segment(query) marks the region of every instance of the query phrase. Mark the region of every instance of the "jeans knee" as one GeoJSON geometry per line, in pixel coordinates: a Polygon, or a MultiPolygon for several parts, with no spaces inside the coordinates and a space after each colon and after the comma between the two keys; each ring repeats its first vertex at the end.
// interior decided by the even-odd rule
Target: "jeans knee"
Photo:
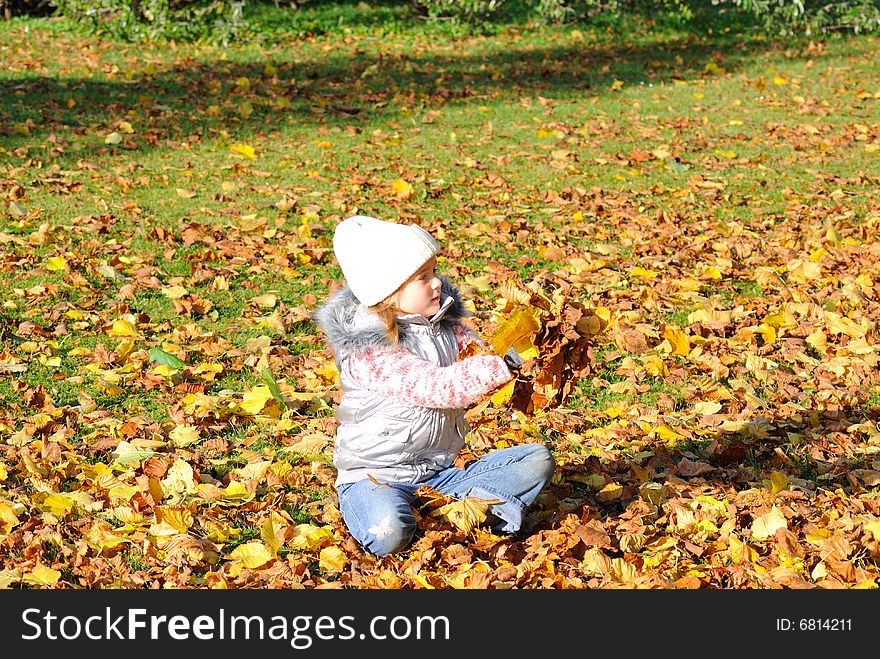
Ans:
{"type": "Polygon", "coordinates": [[[556,463],[552,454],[548,448],[541,444],[533,444],[534,448],[529,456],[529,461],[533,466],[536,476],[545,482],[549,482],[556,468],[556,463]]]}
{"type": "Polygon", "coordinates": [[[366,551],[378,556],[385,556],[396,553],[406,548],[411,542],[416,530],[416,525],[400,524],[396,526],[384,527],[377,529],[371,528],[364,539],[362,545],[366,551]]]}

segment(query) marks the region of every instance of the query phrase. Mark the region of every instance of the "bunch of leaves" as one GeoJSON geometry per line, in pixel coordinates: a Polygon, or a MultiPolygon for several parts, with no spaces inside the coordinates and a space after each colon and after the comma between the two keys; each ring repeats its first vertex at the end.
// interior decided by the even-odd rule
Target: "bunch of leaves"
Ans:
{"type": "Polygon", "coordinates": [[[527,414],[560,406],[570,395],[579,380],[590,375],[595,363],[593,348],[609,325],[610,315],[607,309],[590,307],[571,295],[571,286],[562,279],[551,275],[544,275],[526,285],[516,280],[509,280],[501,286],[498,312],[505,318],[497,327],[491,339],[492,348],[502,356],[512,347],[524,361],[518,372],[518,377],[506,385],[493,396],[492,403],[509,402],[513,408],[527,414]]]}

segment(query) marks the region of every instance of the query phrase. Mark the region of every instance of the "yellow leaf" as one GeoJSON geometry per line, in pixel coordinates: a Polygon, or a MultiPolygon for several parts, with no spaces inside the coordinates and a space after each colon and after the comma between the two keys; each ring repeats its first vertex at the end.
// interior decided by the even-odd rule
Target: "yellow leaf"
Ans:
{"type": "Polygon", "coordinates": [[[796,325],[796,320],[793,314],[787,310],[780,310],[769,314],[764,318],[763,323],[765,325],[776,328],[788,328],[796,325]]]}
{"type": "Polygon", "coordinates": [[[7,535],[13,527],[19,523],[20,521],[10,506],[0,500],[0,536],[7,535]]]}
{"type": "Polygon", "coordinates": [[[485,520],[487,516],[489,504],[497,502],[497,500],[490,501],[469,497],[465,497],[440,507],[435,511],[437,515],[441,516],[458,528],[465,532],[469,532],[485,520]]]}
{"type": "Polygon", "coordinates": [[[630,272],[630,276],[634,278],[638,278],[646,280],[649,280],[657,277],[658,273],[657,271],[640,267],[636,267],[630,272]]]}
{"type": "Polygon", "coordinates": [[[759,556],[758,552],[733,536],[729,536],[729,547],[728,551],[733,562],[738,563],[743,562],[752,563],[758,560],[759,556]]]}
{"type": "Polygon", "coordinates": [[[176,191],[177,195],[182,198],[193,198],[197,196],[197,192],[187,189],[181,188],[177,188],[176,191]]]}
{"type": "Polygon", "coordinates": [[[178,458],[172,465],[161,482],[162,485],[169,494],[178,493],[195,493],[198,491],[192,466],[182,459],[178,458]]]}
{"type": "Polygon", "coordinates": [[[245,466],[235,470],[235,474],[246,481],[254,478],[259,479],[263,477],[271,464],[271,460],[266,460],[262,461],[252,462],[245,465],[245,466]]]}
{"type": "Polygon", "coordinates": [[[875,541],[880,540],[880,519],[874,519],[874,520],[862,522],[863,529],[871,533],[875,541]]]}
{"type": "Polygon", "coordinates": [[[266,546],[263,542],[254,540],[240,545],[233,550],[230,555],[231,559],[238,561],[248,569],[258,568],[273,560],[274,555],[266,546]]]}
{"type": "Polygon", "coordinates": [[[274,294],[265,294],[256,297],[252,299],[253,303],[263,308],[270,308],[274,307],[277,303],[278,299],[274,294]]]}
{"type": "Polygon", "coordinates": [[[771,325],[763,323],[755,329],[756,333],[761,334],[764,340],[765,344],[772,344],[776,341],[777,335],[776,329],[771,325]]]}
{"type": "Polygon", "coordinates": [[[129,337],[137,337],[137,332],[131,321],[121,318],[114,320],[111,327],[107,332],[107,334],[116,336],[129,337]]]}
{"type": "Polygon", "coordinates": [[[277,552],[282,543],[278,536],[279,526],[275,524],[278,520],[278,516],[276,512],[275,514],[264,521],[260,528],[261,534],[261,538],[265,544],[271,551],[276,556],[277,552]]]}
{"type": "Polygon", "coordinates": [[[494,392],[490,398],[491,405],[497,408],[501,407],[510,401],[516,384],[516,380],[512,379],[494,392]]]}
{"type": "Polygon", "coordinates": [[[669,341],[673,348],[673,353],[685,357],[690,353],[690,344],[688,336],[678,327],[674,325],[665,325],[661,335],[669,341]]]}
{"type": "Polygon", "coordinates": [[[231,481],[228,486],[221,491],[223,499],[227,501],[240,502],[251,499],[254,495],[239,481],[231,481]]]}
{"type": "Polygon", "coordinates": [[[490,342],[497,354],[503,355],[513,346],[520,354],[533,345],[533,338],[541,327],[536,317],[536,312],[530,307],[518,307],[512,311],[504,321],[500,323],[493,335],[490,342]]]}
{"type": "Polygon", "coordinates": [[[656,377],[665,377],[669,375],[669,371],[664,362],[659,356],[647,354],[641,359],[646,372],[650,375],[656,377]]]}
{"type": "Polygon", "coordinates": [[[787,528],[787,521],[784,515],[780,510],[773,506],[769,512],[756,518],[753,522],[751,528],[751,534],[753,539],[759,541],[768,539],[774,536],[777,530],[787,528]]]}
{"type": "Polygon", "coordinates": [[[484,275],[484,276],[475,277],[470,275],[465,275],[464,278],[465,282],[481,293],[487,293],[491,288],[488,276],[484,275]]]}
{"type": "Polygon", "coordinates": [[[664,423],[651,431],[657,437],[668,442],[677,442],[684,438],[683,436],[673,430],[664,423]]]}
{"type": "Polygon", "coordinates": [[[623,495],[623,487],[615,482],[610,482],[598,491],[597,496],[601,502],[606,502],[618,499],[623,495]]]}
{"type": "Polygon", "coordinates": [[[170,378],[177,374],[179,369],[169,365],[165,364],[160,364],[155,367],[152,370],[153,373],[163,377],[170,378]]]}
{"type": "Polygon", "coordinates": [[[199,431],[199,427],[187,424],[183,424],[177,426],[169,432],[169,437],[174,445],[178,447],[186,446],[194,443],[200,440],[199,431]]]}
{"type": "Polygon", "coordinates": [[[787,268],[789,278],[796,283],[806,283],[819,280],[821,277],[821,267],[819,263],[808,261],[798,259],[790,263],[787,268]]]}
{"type": "Polygon", "coordinates": [[[223,365],[218,363],[201,363],[192,369],[192,374],[205,380],[209,381],[213,381],[217,375],[223,372],[223,365]]]}
{"type": "Polygon", "coordinates": [[[263,409],[268,401],[274,399],[270,390],[267,385],[258,385],[243,394],[243,399],[239,406],[246,414],[253,415],[259,414],[263,409]]]}
{"type": "Polygon", "coordinates": [[[180,533],[186,534],[189,528],[193,525],[194,521],[192,513],[187,508],[177,508],[160,506],[155,509],[157,518],[162,523],[170,525],[180,533]]]}
{"type": "Polygon", "coordinates": [[[788,476],[783,472],[774,470],[771,474],[769,482],[764,481],[769,485],[769,488],[773,494],[775,494],[785,490],[788,486],[788,476]]]}
{"type": "Polygon", "coordinates": [[[233,152],[244,156],[252,159],[256,157],[254,149],[250,146],[245,144],[236,144],[230,147],[230,149],[233,152]]]}
{"type": "Polygon", "coordinates": [[[805,539],[810,543],[817,546],[823,545],[827,539],[831,537],[832,533],[828,529],[818,528],[810,531],[805,534],[805,539]]]}
{"type": "Polygon", "coordinates": [[[108,134],[105,138],[104,143],[112,145],[119,145],[123,140],[123,136],[119,133],[114,131],[108,134]]]}
{"type": "Polygon", "coordinates": [[[822,330],[816,330],[806,337],[806,343],[818,352],[824,354],[827,349],[827,338],[822,330]]]}
{"type": "Polygon", "coordinates": [[[695,404],[693,409],[694,413],[705,416],[717,413],[722,409],[723,405],[715,401],[702,401],[695,404]]]}
{"type": "Polygon", "coordinates": [[[413,194],[413,186],[403,179],[397,179],[392,182],[392,188],[396,197],[403,199],[409,199],[413,194]]]}
{"type": "Polygon", "coordinates": [[[37,506],[39,510],[49,512],[58,517],[62,517],[75,508],[75,501],[69,497],[62,494],[54,493],[46,496],[37,506]]]}
{"type": "Polygon", "coordinates": [[[46,263],[46,270],[51,271],[58,271],[65,270],[68,266],[68,261],[64,257],[58,256],[47,258],[46,263]]]}
{"type": "Polygon", "coordinates": [[[704,278],[708,278],[716,281],[721,280],[723,276],[720,271],[716,266],[710,265],[702,265],[699,271],[699,277],[704,278]]]}
{"type": "Polygon", "coordinates": [[[835,313],[826,311],[824,313],[826,322],[831,333],[836,334],[844,334],[852,338],[861,338],[865,336],[866,330],[862,327],[850,319],[835,313]]]}
{"type": "Polygon", "coordinates": [[[735,151],[731,150],[715,149],[715,154],[722,158],[727,159],[734,159],[738,156],[735,151]]]}
{"type": "Polygon", "coordinates": [[[161,291],[165,296],[171,299],[179,299],[189,294],[186,288],[182,286],[177,285],[162,288],[161,291]]]}
{"type": "Polygon", "coordinates": [[[52,585],[58,582],[62,572],[40,565],[36,565],[30,573],[24,574],[22,580],[26,583],[34,585],[52,585]]]}
{"type": "Polygon", "coordinates": [[[306,523],[297,525],[294,529],[294,534],[290,541],[292,547],[306,549],[316,549],[327,544],[333,539],[332,531],[329,526],[320,527],[306,523]]]}
{"type": "Polygon", "coordinates": [[[343,550],[334,545],[321,549],[319,557],[319,567],[323,572],[332,573],[342,572],[345,567],[347,561],[347,557],[343,550]]]}

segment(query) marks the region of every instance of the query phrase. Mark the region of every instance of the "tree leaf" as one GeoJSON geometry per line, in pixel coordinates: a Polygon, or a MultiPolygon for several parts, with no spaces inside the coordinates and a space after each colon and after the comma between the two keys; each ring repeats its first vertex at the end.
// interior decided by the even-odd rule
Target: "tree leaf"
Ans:
{"type": "Polygon", "coordinates": [[[148,352],[151,362],[172,367],[178,369],[182,369],[187,366],[186,362],[175,356],[157,347],[152,347],[148,352]]]}
{"type": "Polygon", "coordinates": [[[262,372],[262,378],[267,385],[272,396],[279,404],[282,410],[287,410],[287,404],[286,399],[282,393],[270,369],[266,368],[262,372]]]}
{"type": "Polygon", "coordinates": [[[136,448],[127,441],[120,441],[113,453],[114,459],[114,463],[124,465],[148,459],[157,454],[149,449],[136,448]]]}

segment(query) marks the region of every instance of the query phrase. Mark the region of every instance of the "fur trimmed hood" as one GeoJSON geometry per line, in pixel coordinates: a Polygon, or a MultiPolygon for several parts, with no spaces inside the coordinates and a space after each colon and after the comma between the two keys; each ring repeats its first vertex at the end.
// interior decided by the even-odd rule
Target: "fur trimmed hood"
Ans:
{"type": "MultiPolygon", "coordinates": [[[[327,302],[312,314],[312,318],[322,330],[330,347],[337,359],[344,355],[391,347],[386,331],[377,317],[360,303],[348,287],[343,287],[329,298],[327,302]]],[[[412,327],[418,325],[435,325],[451,324],[470,315],[461,300],[458,289],[445,276],[441,276],[441,310],[430,319],[418,314],[406,314],[398,317],[399,344],[408,350],[417,340],[412,327]]]]}

